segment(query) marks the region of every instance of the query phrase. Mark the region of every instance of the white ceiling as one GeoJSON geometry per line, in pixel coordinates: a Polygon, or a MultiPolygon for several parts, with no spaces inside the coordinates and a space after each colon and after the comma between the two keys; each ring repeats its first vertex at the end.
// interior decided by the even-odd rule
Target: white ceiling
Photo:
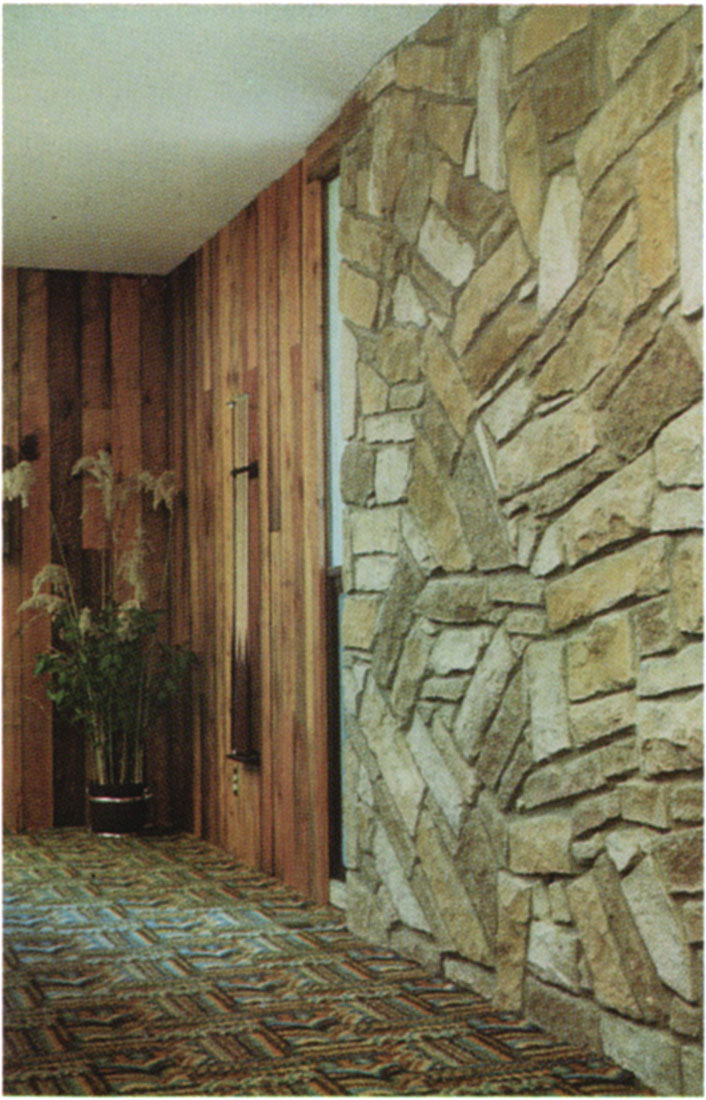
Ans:
{"type": "Polygon", "coordinates": [[[152,274],[168,273],[237,214],[258,193],[300,159],[307,146],[337,117],[341,107],[372,66],[403,38],[428,20],[437,7],[418,4],[3,4],[3,205],[4,263],[14,266],[152,274]]]}

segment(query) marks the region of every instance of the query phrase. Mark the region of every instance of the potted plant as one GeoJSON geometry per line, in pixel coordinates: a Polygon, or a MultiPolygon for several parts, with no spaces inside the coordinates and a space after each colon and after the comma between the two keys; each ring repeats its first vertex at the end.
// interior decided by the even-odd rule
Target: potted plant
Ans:
{"type": "MultiPolygon", "coordinates": [[[[19,612],[34,611],[48,614],[53,625],[51,647],[36,659],[35,674],[46,676],[48,698],[86,733],[92,775],[88,791],[90,826],[98,833],[136,832],[145,824],[151,793],[145,785],[145,752],[148,738],[158,716],[187,682],[187,671],[196,658],[187,646],[167,644],[159,634],[166,588],[176,482],[172,471],[166,471],[158,477],[143,471],[124,478],[115,474],[110,454],[103,452],[79,459],[71,473],[86,478],[103,526],[100,593],[92,605],[83,605],[77,596],[78,586],[67,567],[58,536],[55,540],[63,562],[47,564],[34,578],[31,597],[21,604],[19,612]],[[151,553],[142,520],[142,499],[151,499],[153,509],[165,509],[168,516],[167,550],[162,566],[157,607],[148,607],[147,569],[151,553]]],[[[28,477],[16,475],[6,483],[6,496],[22,488],[25,506],[28,477]]]]}

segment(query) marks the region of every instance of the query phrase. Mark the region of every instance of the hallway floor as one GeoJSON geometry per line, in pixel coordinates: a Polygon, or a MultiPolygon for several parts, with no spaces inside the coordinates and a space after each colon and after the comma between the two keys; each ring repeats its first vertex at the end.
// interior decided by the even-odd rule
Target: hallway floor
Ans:
{"type": "Polygon", "coordinates": [[[96,838],[80,828],[4,837],[4,923],[4,1093],[71,1095],[648,1095],[629,1074],[565,1044],[554,1042],[532,1025],[495,1012],[486,1001],[386,949],[372,946],[349,934],[337,909],[313,906],[268,877],[235,864],[226,854],[191,837],[96,838]]]}

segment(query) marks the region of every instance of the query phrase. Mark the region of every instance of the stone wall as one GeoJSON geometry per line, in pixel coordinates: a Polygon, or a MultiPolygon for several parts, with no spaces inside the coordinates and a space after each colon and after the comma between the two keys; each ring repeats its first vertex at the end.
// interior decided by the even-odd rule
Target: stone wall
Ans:
{"type": "Polygon", "coordinates": [[[344,316],[345,432],[344,690],[347,728],[345,810],[348,915],[354,931],[407,953],[488,995],[505,1011],[522,1011],[559,1035],[603,1051],[661,1093],[701,1094],[702,847],[701,176],[701,13],[695,7],[468,7],[448,7],[377,66],[355,96],[359,126],[343,146],[340,299],[344,316]]]}

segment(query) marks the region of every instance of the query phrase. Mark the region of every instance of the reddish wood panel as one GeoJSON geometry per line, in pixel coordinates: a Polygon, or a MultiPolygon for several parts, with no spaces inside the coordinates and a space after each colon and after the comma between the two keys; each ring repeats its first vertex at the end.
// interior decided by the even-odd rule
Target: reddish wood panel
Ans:
{"type": "MultiPolygon", "coordinates": [[[[35,480],[31,488],[30,505],[22,515],[22,599],[31,595],[33,577],[51,560],[51,447],[50,432],[48,295],[46,273],[24,270],[20,275],[20,369],[21,375],[20,438],[31,436],[35,439],[37,457],[33,464],[35,480]]],[[[22,701],[22,827],[30,829],[53,825],[53,765],[52,716],[42,685],[33,675],[36,656],[50,644],[50,628],[46,617],[29,612],[23,615],[20,689],[22,701]]]]}
{"type": "Polygon", "coordinates": [[[204,705],[194,705],[198,763],[194,794],[199,833],[323,902],[328,891],[328,831],[323,577],[325,564],[322,318],[322,239],[320,182],[307,183],[306,165],[300,163],[261,195],[194,258],[192,279],[183,268],[172,276],[173,338],[183,342],[172,366],[185,374],[195,402],[186,436],[185,467],[188,489],[193,631],[202,665],[199,676],[204,705]],[[247,692],[235,699],[247,698],[247,714],[239,713],[235,729],[229,707],[233,692],[232,661],[236,539],[233,534],[233,433],[227,401],[249,394],[248,460],[257,460],[259,477],[248,485],[248,587],[247,692]],[[222,750],[235,731],[261,752],[258,768],[237,764],[238,794],[232,788],[234,766],[222,750]],[[193,316],[197,348],[186,348],[184,317],[193,316]],[[191,278],[193,305],[187,296],[191,278]]]}
{"type": "MultiPolygon", "coordinates": [[[[22,789],[22,705],[21,688],[22,640],[19,632],[20,622],[16,610],[21,602],[21,503],[17,501],[4,505],[10,521],[5,531],[3,573],[3,826],[10,831],[21,829],[23,822],[22,789]]],[[[3,281],[3,428],[4,466],[9,468],[18,461],[20,436],[19,291],[17,270],[6,270],[3,281]]]]}
{"type": "MultiPolygon", "coordinates": [[[[48,620],[25,615],[25,629],[18,634],[17,605],[30,593],[32,577],[45,563],[65,557],[77,582],[77,597],[85,602],[101,599],[101,549],[105,540],[98,508],[86,514],[85,503],[96,496],[69,475],[78,456],[111,447],[119,470],[132,471],[145,464],[158,474],[177,456],[184,476],[185,377],[173,393],[168,367],[173,313],[167,304],[168,285],[164,280],[61,272],[6,272],[4,288],[4,430],[15,464],[23,441],[34,441],[38,455],[29,508],[19,513],[21,541],[4,569],[4,758],[5,826],[12,829],[83,821],[84,756],[82,739],[52,715],[41,683],[32,676],[36,656],[50,641],[48,620]],[[59,539],[51,540],[50,506],[55,516],[59,539]]],[[[189,726],[182,706],[177,736],[166,727],[153,750],[149,775],[158,794],[158,823],[184,828],[192,824],[191,800],[194,787],[189,726]]],[[[183,498],[178,508],[181,550],[172,562],[176,600],[165,594],[173,637],[186,641],[190,631],[189,561],[183,498]]],[[[165,522],[146,510],[144,525],[158,556],[164,557],[165,522]]],[[[183,343],[189,344],[189,330],[181,310],[183,343]]]]}

